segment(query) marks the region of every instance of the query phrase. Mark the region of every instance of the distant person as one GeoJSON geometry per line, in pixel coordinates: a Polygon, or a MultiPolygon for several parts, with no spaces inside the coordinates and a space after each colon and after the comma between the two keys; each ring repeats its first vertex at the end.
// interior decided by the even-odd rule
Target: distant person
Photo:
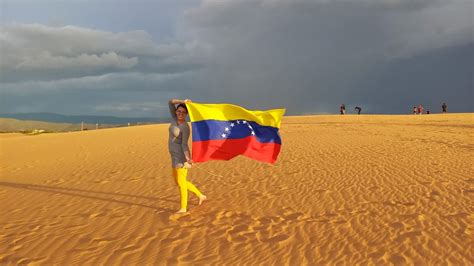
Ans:
{"type": "Polygon", "coordinates": [[[340,113],[341,115],[345,114],[345,104],[342,104],[340,107],[340,113]]]}
{"type": "Polygon", "coordinates": [[[187,213],[187,202],[188,190],[194,193],[199,199],[199,206],[207,197],[199,191],[187,178],[188,169],[193,163],[188,145],[188,141],[190,134],[190,129],[186,121],[186,117],[188,113],[186,103],[191,102],[189,99],[182,100],[173,99],[169,101],[169,106],[172,120],[169,129],[169,135],[168,146],[171,157],[172,165],[172,170],[175,181],[179,189],[181,198],[181,207],[176,213],[187,213]]]}
{"type": "Polygon", "coordinates": [[[360,115],[362,108],[358,106],[356,106],[355,109],[359,115],[360,115]]]}
{"type": "Polygon", "coordinates": [[[428,107],[426,113],[426,114],[430,114],[430,111],[428,107]]]}
{"type": "Polygon", "coordinates": [[[415,105],[413,108],[413,114],[417,114],[417,108],[415,105]]]}
{"type": "Polygon", "coordinates": [[[447,108],[448,108],[446,103],[444,102],[443,101],[442,108],[442,112],[445,113],[447,112],[447,108]]]}
{"type": "Polygon", "coordinates": [[[423,108],[421,104],[418,106],[418,114],[423,114],[423,108]]]}

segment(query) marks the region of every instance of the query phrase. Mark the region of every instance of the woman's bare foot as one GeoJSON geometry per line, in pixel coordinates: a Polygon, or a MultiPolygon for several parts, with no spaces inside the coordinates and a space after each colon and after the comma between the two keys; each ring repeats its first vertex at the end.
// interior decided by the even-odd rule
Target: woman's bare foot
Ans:
{"type": "Polygon", "coordinates": [[[202,195],[199,197],[199,201],[198,205],[200,205],[208,198],[204,195],[202,195]]]}
{"type": "Polygon", "coordinates": [[[176,214],[183,214],[187,212],[187,210],[185,209],[181,209],[177,211],[176,214]]]}

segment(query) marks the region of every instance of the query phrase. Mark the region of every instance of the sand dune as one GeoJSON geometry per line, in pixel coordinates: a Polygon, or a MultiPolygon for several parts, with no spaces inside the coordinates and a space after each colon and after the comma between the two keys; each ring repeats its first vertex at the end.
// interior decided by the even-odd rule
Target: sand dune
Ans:
{"type": "MultiPolygon", "coordinates": [[[[77,131],[81,130],[81,124],[65,123],[57,123],[41,121],[25,120],[20,120],[0,117],[0,133],[4,134],[7,133],[18,133],[20,132],[30,134],[35,130],[43,130],[47,132],[58,132],[77,131]]],[[[123,126],[125,125],[103,124],[98,125],[94,124],[86,123],[82,125],[84,129],[95,130],[97,125],[100,129],[123,126]]]]}
{"type": "Polygon", "coordinates": [[[285,117],[281,127],[282,151],[276,166],[265,164],[242,157],[227,162],[217,161],[200,164],[191,170],[189,177],[210,199],[198,207],[196,197],[190,196],[189,215],[180,216],[172,215],[179,208],[179,194],[172,179],[167,148],[167,124],[32,136],[18,135],[0,135],[0,265],[31,263],[68,265],[75,264],[174,264],[179,263],[232,265],[253,264],[330,264],[341,263],[400,264],[404,263],[433,264],[473,264],[474,236],[474,114],[440,114],[419,116],[347,115],[285,117]]]}

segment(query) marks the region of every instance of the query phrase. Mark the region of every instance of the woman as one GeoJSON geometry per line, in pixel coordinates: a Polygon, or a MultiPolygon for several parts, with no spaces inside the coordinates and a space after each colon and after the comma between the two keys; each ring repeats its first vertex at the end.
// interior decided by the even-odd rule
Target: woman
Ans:
{"type": "Polygon", "coordinates": [[[193,162],[191,158],[188,145],[188,141],[190,133],[189,127],[186,121],[187,109],[185,103],[192,102],[188,99],[182,100],[173,99],[169,101],[169,106],[172,119],[169,129],[169,150],[171,157],[173,173],[175,181],[179,188],[181,197],[181,207],[177,213],[187,213],[187,195],[189,190],[198,196],[199,200],[199,206],[207,198],[189,181],[187,181],[187,175],[188,169],[193,162]]]}

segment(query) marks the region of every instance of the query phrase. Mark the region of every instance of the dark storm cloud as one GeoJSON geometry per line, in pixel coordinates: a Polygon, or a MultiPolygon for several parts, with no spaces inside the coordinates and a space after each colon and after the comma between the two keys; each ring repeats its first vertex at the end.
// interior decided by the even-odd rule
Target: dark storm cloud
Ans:
{"type": "Polygon", "coordinates": [[[24,112],[45,111],[65,113],[82,113],[93,114],[97,111],[120,115],[146,115],[153,104],[156,108],[154,113],[161,109],[162,101],[166,103],[163,97],[169,97],[167,92],[172,92],[171,97],[187,89],[189,77],[193,71],[202,67],[202,56],[206,54],[205,47],[192,41],[185,42],[173,41],[156,43],[148,33],[143,30],[117,33],[72,26],[51,27],[39,24],[7,24],[0,27],[0,39],[2,51],[0,70],[2,101],[1,112],[24,112]],[[90,100],[78,102],[79,98],[87,98],[90,100]],[[116,95],[120,95],[122,99],[117,99],[116,95]],[[155,99],[150,98],[151,94],[155,99]]]}
{"type": "Polygon", "coordinates": [[[148,33],[144,31],[120,32],[116,33],[89,29],[71,26],[57,27],[51,27],[39,24],[8,24],[0,27],[0,39],[2,46],[2,62],[0,66],[2,73],[2,82],[17,82],[33,80],[55,80],[104,74],[116,72],[132,72],[173,73],[191,70],[199,66],[197,56],[203,52],[198,51],[201,47],[192,43],[180,43],[176,42],[156,44],[148,33]]]}
{"type": "MultiPolygon", "coordinates": [[[[302,1],[274,1],[204,1],[200,6],[187,13],[189,28],[194,30],[188,34],[200,42],[210,44],[212,53],[212,64],[204,71],[199,84],[214,100],[231,101],[254,107],[265,107],[286,106],[291,113],[336,111],[340,103],[353,104],[364,104],[372,107],[372,112],[404,112],[391,104],[390,91],[380,90],[380,86],[400,90],[396,87],[381,83],[390,81],[390,76],[399,74],[387,72],[395,70],[389,65],[396,65],[399,60],[405,60],[406,67],[417,63],[416,59],[428,52],[434,58],[439,51],[473,43],[472,1],[406,1],[402,0],[370,1],[302,1]],[[386,106],[394,107],[387,110],[386,106]]],[[[468,75],[450,75],[446,72],[432,73],[405,73],[404,93],[414,89],[429,94],[437,87],[429,86],[433,76],[441,77],[447,81],[460,78],[470,80],[468,75]],[[418,81],[410,86],[411,79],[418,81]],[[419,88],[420,83],[428,87],[419,88]]],[[[460,67],[451,60],[449,65],[435,70],[460,67]]],[[[204,101],[209,98],[200,92],[194,95],[204,101]]],[[[405,93],[396,100],[411,98],[413,94],[405,93]]],[[[469,107],[467,100],[461,100],[465,108],[469,107]]],[[[472,51],[464,50],[467,56],[472,56],[472,51]]],[[[455,91],[443,91],[456,96],[455,91]]],[[[443,93],[435,92],[441,98],[443,93]]]]}
{"type": "MultiPolygon", "coordinates": [[[[190,9],[176,22],[173,38],[158,39],[154,36],[156,28],[129,30],[98,30],[93,27],[75,26],[50,26],[39,24],[4,23],[0,28],[2,104],[0,111],[50,111],[69,114],[106,114],[130,116],[167,115],[166,101],[171,97],[188,98],[202,102],[229,102],[255,109],[286,107],[289,113],[337,112],[338,104],[363,105],[364,111],[405,113],[407,106],[418,103],[433,105],[445,100],[456,105],[459,111],[474,111],[472,105],[473,41],[472,0],[362,0],[358,1],[338,0],[208,0],[190,9]]],[[[97,25],[106,25],[97,17],[93,18],[97,25]]],[[[131,8],[124,17],[125,21],[135,9],[131,8]]],[[[145,0],[138,5],[154,6],[145,0]]],[[[149,16],[151,11],[141,8],[149,16]]]]}

